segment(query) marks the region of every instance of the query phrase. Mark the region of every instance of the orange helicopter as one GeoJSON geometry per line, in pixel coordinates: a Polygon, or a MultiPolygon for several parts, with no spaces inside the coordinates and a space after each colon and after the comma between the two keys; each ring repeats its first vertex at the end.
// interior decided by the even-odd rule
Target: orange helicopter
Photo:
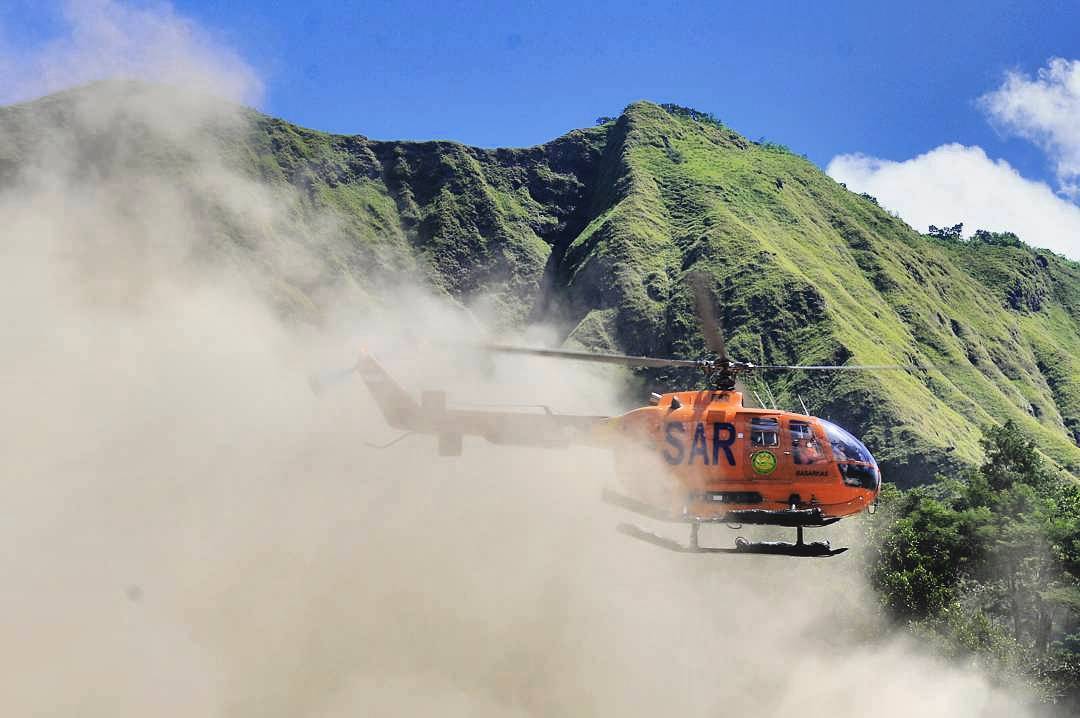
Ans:
{"type": "Polygon", "coordinates": [[[768,554],[807,557],[833,556],[848,549],[831,547],[829,542],[803,542],[803,528],[826,526],[863,510],[872,510],[881,482],[881,473],[872,455],[856,437],[834,423],[810,415],[743,405],[744,392],[737,389],[740,375],[766,371],[865,371],[907,369],[900,365],[758,365],[729,359],[703,281],[694,281],[698,313],[709,349],[717,356],[698,360],[672,359],[494,345],[483,347],[490,351],[615,364],[630,367],[692,367],[702,370],[710,389],[651,395],[651,405],[614,417],[557,414],[545,406],[543,414],[448,408],[445,391],[423,391],[419,404],[373,357],[363,352],[354,367],[313,382],[314,389],[355,372],[364,380],[389,425],[407,432],[382,448],[415,433],[437,435],[440,456],[460,456],[463,435],[480,436],[495,444],[562,448],[575,444],[614,449],[617,476],[635,481],[644,472],[656,473],[656,464],[635,459],[633,453],[617,450],[630,442],[654,454],[675,487],[666,504],[646,501],[605,489],[604,501],[657,520],[690,525],[689,544],[682,544],[624,523],[619,531],[670,550],[692,553],[768,554]],[[796,542],[751,542],[739,537],[732,548],[701,546],[698,532],[702,523],[770,525],[797,528],[796,542]]]}

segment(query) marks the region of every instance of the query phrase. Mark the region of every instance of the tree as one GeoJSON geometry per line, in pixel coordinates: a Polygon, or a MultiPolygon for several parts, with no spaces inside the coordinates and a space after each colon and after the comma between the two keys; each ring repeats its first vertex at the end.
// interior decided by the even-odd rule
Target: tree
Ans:
{"type": "Polygon", "coordinates": [[[719,127],[723,127],[722,120],[711,113],[671,103],[663,103],[659,106],[670,114],[688,118],[697,122],[713,125],[719,127]]]}
{"type": "Polygon", "coordinates": [[[915,489],[906,496],[906,505],[901,510],[904,515],[892,526],[879,549],[879,558],[872,578],[887,608],[907,619],[926,618],[945,608],[957,599],[956,588],[961,579],[970,572],[973,563],[981,560],[986,550],[982,529],[990,518],[989,509],[976,508],[959,511],[948,503],[932,496],[928,490],[915,489]]]}
{"type": "Polygon", "coordinates": [[[1001,491],[1007,489],[1019,482],[1038,487],[1045,487],[1052,480],[1052,476],[1046,469],[1042,458],[1035,443],[1024,436],[1015,422],[1011,418],[1004,425],[986,428],[980,443],[984,451],[984,460],[978,471],[994,491],[1001,491]]]}
{"type": "Polygon", "coordinates": [[[948,228],[942,227],[940,228],[934,225],[929,226],[928,234],[936,238],[948,241],[962,241],[962,235],[963,223],[958,223],[948,228]]]}
{"type": "Polygon", "coordinates": [[[935,484],[903,492],[888,486],[881,492],[883,525],[871,525],[868,540],[877,551],[870,575],[884,606],[920,636],[954,657],[976,652],[997,671],[1022,675],[1049,700],[1080,709],[1080,486],[1049,465],[1016,423],[986,428],[982,441],[985,457],[981,464],[952,479],[939,478],[935,484]]]}
{"type": "Polygon", "coordinates": [[[1009,231],[997,232],[993,232],[982,229],[977,229],[973,235],[972,241],[994,246],[1022,247],[1023,243],[1015,233],[1009,231]]]}
{"type": "Polygon", "coordinates": [[[1018,425],[1010,421],[983,431],[984,462],[958,480],[941,482],[935,487],[912,490],[900,498],[896,519],[881,538],[873,578],[886,606],[898,615],[911,619],[927,619],[963,600],[982,615],[1005,622],[1014,641],[1044,654],[1052,642],[1056,625],[1080,610],[1080,488],[1063,481],[1045,462],[1032,441],[1022,434],[1018,425]]]}

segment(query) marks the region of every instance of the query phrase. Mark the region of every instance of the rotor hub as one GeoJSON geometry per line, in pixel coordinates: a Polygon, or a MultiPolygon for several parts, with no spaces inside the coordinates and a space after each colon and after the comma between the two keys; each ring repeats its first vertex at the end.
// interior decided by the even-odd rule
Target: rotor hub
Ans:
{"type": "Polygon", "coordinates": [[[735,361],[730,359],[722,358],[719,359],[704,359],[699,362],[700,368],[705,377],[707,383],[711,384],[712,388],[722,391],[735,391],[738,375],[754,370],[755,364],[735,361]]]}

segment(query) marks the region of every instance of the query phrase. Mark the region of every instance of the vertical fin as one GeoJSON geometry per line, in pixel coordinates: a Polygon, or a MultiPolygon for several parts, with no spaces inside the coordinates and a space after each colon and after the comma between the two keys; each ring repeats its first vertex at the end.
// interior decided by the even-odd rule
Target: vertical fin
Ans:
{"type": "Polygon", "coordinates": [[[370,391],[386,420],[392,427],[407,430],[421,429],[422,417],[419,405],[402,386],[395,381],[392,377],[372,356],[362,351],[355,368],[370,391]]]}

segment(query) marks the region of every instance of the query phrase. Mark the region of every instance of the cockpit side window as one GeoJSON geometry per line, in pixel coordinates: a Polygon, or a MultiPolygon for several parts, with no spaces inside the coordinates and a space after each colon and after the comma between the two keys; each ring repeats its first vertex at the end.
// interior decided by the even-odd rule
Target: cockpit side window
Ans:
{"type": "Polygon", "coordinates": [[[752,417],[750,423],[750,433],[752,446],[757,447],[779,447],[779,422],[777,418],[773,417],[752,417]]]}
{"type": "Polygon", "coordinates": [[[813,431],[813,427],[806,421],[791,420],[789,424],[789,436],[793,460],[796,465],[814,464],[826,461],[821,447],[813,431]]]}

